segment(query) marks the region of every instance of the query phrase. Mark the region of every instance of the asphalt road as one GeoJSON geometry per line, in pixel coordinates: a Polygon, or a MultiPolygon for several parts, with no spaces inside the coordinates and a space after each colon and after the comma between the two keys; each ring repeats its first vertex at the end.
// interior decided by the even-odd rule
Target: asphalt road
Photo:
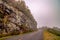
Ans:
{"type": "Polygon", "coordinates": [[[5,39],[8,40],[43,40],[43,30],[41,30],[31,33],[26,34],[22,35],[14,36],[10,38],[5,39]]]}

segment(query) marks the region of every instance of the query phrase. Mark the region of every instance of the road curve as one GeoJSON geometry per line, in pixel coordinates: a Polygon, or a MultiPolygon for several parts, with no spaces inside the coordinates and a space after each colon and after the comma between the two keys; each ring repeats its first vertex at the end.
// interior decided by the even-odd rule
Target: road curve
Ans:
{"type": "Polygon", "coordinates": [[[43,30],[40,30],[32,33],[26,34],[19,36],[21,35],[10,37],[12,38],[8,38],[5,40],[43,40],[43,30]]]}

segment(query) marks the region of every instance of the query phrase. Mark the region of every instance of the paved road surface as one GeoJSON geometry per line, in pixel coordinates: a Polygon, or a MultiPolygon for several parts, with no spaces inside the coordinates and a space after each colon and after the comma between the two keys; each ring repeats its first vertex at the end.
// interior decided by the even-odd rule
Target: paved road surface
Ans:
{"type": "Polygon", "coordinates": [[[6,39],[7,40],[43,40],[43,30],[41,30],[31,33],[22,35],[16,36],[14,36],[10,38],[6,39]]]}

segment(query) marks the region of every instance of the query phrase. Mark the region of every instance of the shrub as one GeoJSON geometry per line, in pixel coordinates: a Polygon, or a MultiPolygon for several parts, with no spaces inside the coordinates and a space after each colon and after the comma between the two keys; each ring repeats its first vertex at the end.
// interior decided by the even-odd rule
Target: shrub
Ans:
{"type": "Polygon", "coordinates": [[[20,34],[20,31],[18,30],[14,30],[9,34],[13,35],[17,35],[20,34]]]}
{"type": "Polygon", "coordinates": [[[49,28],[48,30],[49,32],[54,34],[58,36],[60,36],[60,31],[53,29],[49,28]]]}
{"type": "Polygon", "coordinates": [[[0,34],[0,38],[3,37],[7,36],[7,34],[0,34]]]}

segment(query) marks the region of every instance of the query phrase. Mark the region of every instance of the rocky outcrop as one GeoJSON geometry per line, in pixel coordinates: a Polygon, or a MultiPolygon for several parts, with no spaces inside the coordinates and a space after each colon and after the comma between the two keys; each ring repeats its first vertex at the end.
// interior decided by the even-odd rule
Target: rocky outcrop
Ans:
{"type": "Polygon", "coordinates": [[[10,0],[0,0],[0,33],[9,33],[15,30],[19,31],[20,32],[24,31],[23,32],[30,30],[36,30],[37,28],[37,24],[30,11],[27,6],[26,6],[24,1],[22,0],[18,1],[12,0],[14,1],[10,0]]]}

